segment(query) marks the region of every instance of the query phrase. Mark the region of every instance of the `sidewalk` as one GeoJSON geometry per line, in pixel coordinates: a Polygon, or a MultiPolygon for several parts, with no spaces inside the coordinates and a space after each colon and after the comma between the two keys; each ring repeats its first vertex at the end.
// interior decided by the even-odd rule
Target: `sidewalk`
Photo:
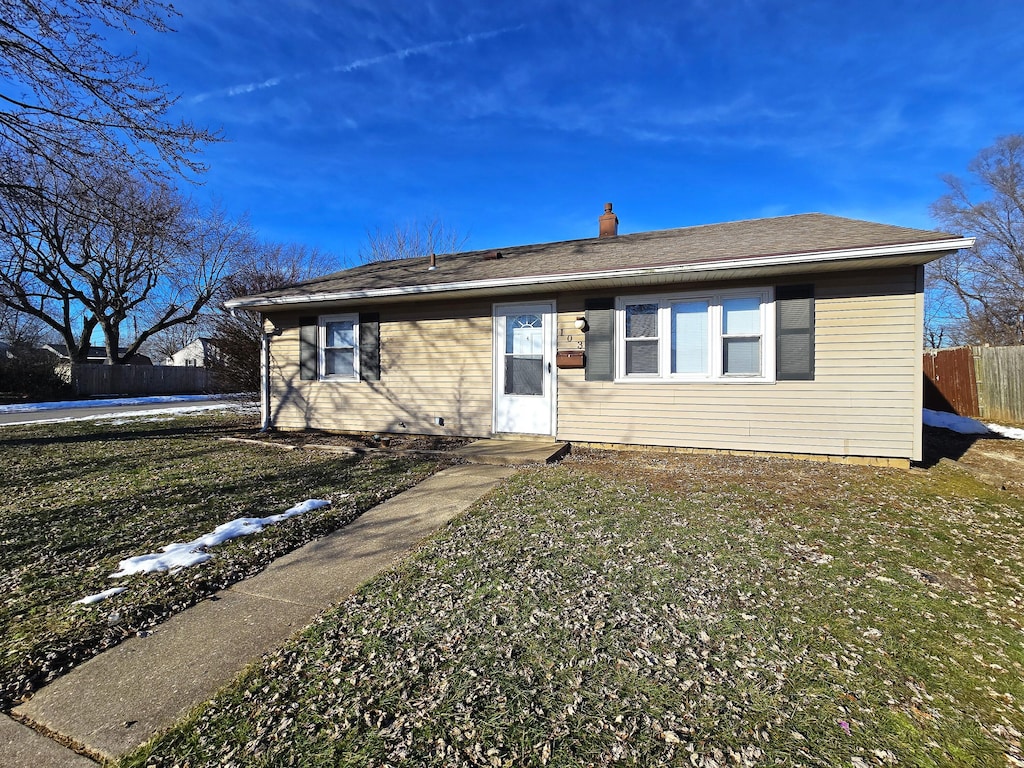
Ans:
{"type": "MultiPolygon", "coordinates": [[[[51,683],[13,711],[15,716],[97,758],[113,759],[132,750],[206,700],[262,654],[274,650],[326,608],[338,602],[414,549],[416,545],[516,470],[510,467],[474,464],[449,468],[369,511],[345,528],[276,560],[264,572],[228,588],[159,625],[150,636],[132,638],[94,658],[51,683]]],[[[19,724],[2,717],[0,724],[0,766],[88,766],[89,761],[19,724]]]]}

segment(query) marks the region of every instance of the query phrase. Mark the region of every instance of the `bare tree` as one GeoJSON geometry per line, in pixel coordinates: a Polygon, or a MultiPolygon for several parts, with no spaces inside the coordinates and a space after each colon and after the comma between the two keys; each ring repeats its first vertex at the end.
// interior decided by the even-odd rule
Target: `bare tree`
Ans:
{"type": "Polygon", "coordinates": [[[126,362],[151,337],[168,328],[194,320],[213,297],[230,264],[251,248],[251,233],[246,221],[231,220],[219,207],[205,213],[166,184],[146,180],[116,166],[92,166],[90,176],[71,175],[36,159],[25,158],[19,163],[7,163],[3,172],[26,182],[0,199],[0,299],[15,310],[37,318],[55,331],[67,345],[72,361],[81,361],[87,352],[94,329],[102,331],[110,364],[126,362]],[[130,317],[134,328],[132,340],[122,347],[122,326],[130,317]]]}
{"type": "MultiPolygon", "coordinates": [[[[294,244],[264,243],[256,248],[250,260],[239,267],[223,281],[218,294],[219,304],[233,297],[257,294],[281,288],[328,273],[338,267],[338,258],[315,248],[294,244]]],[[[263,331],[260,313],[243,310],[228,311],[223,310],[213,318],[212,341],[216,348],[216,369],[220,385],[231,390],[252,391],[259,389],[260,353],[260,342],[263,331]]]]}
{"type": "Polygon", "coordinates": [[[38,348],[45,342],[49,328],[37,318],[9,307],[0,297],[0,342],[7,346],[11,350],[28,350],[38,348]]]}
{"type": "MultiPolygon", "coordinates": [[[[177,99],[146,75],[145,66],[137,54],[122,55],[109,49],[102,31],[132,33],[145,28],[161,32],[171,31],[168,21],[178,14],[168,2],[149,0],[0,0],[0,156],[15,156],[25,153],[44,160],[69,175],[77,175],[80,165],[101,157],[108,162],[133,167],[150,179],[170,169],[176,172],[201,172],[206,168],[194,158],[205,143],[220,140],[215,134],[184,121],[172,122],[168,114],[177,99]]],[[[24,183],[24,179],[0,177],[0,192],[24,183]]]]}
{"type": "Polygon", "coordinates": [[[950,191],[932,205],[932,214],[944,227],[974,235],[977,239],[973,250],[961,250],[934,263],[930,278],[946,289],[962,308],[964,318],[959,330],[963,342],[1002,345],[1024,344],[1024,135],[1010,135],[999,138],[992,146],[982,150],[967,167],[972,177],[966,181],[954,176],[944,177],[950,191]]]}
{"type": "Polygon", "coordinates": [[[368,263],[427,256],[434,254],[449,254],[458,252],[464,249],[468,236],[460,233],[457,229],[435,217],[428,220],[414,220],[406,223],[396,224],[389,228],[378,228],[367,231],[365,241],[359,251],[360,262],[368,263]]]}

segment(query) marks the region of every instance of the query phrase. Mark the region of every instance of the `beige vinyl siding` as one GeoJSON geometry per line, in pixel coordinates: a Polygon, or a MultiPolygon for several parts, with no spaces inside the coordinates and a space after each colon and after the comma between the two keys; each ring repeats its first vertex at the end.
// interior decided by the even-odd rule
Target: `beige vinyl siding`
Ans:
{"type": "MultiPolygon", "coordinates": [[[[271,340],[271,424],[281,429],[314,429],[351,432],[383,432],[485,436],[490,433],[492,414],[492,331],[490,302],[464,303],[454,306],[435,302],[431,304],[364,308],[379,313],[381,376],[379,381],[301,381],[299,373],[299,313],[275,314],[270,319],[284,331],[271,340]],[[444,418],[444,427],[433,422],[436,417],[444,418]]],[[[313,312],[301,312],[301,316],[313,316],[313,312]]]]}
{"type": "MultiPolygon", "coordinates": [[[[919,459],[920,297],[914,267],[868,273],[862,272],[815,277],[815,380],[771,383],[621,382],[586,382],[581,370],[560,370],[557,438],[568,441],[672,446],[693,448],[919,459]]],[[[560,328],[566,332],[583,308],[582,300],[560,301],[560,328]]]]}
{"type": "MultiPolygon", "coordinates": [[[[922,295],[916,266],[872,272],[829,273],[815,276],[815,380],[766,383],[718,382],[586,382],[584,369],[558,370],[556,438],[567,441],[800,454],[920,459],[920,364],[922,295]]],[[[270,317],[283,332],[271,341],[271,424],[278,428],[489,436],[492,430],[493,386],[492,302],[453,300],[321,310],[325,313],[367,311],[380,314],[381,380],[373,382],[301,381],[299,377],[299,316],[313,316],[313,311],[276,313],[270,317]],[[444,426],[435,425],[435,417],[445,418],[444,426]]],[[[560,351],[578,350],[587,337],[575,327],[588,295],[611,297],[613,293],[520,296],[519,301],[557,300],[557,346],[560,351]]],[[[813,282],[798,277],[784,280],[732,283],[701,283],[699,290],[813,282]]]]}

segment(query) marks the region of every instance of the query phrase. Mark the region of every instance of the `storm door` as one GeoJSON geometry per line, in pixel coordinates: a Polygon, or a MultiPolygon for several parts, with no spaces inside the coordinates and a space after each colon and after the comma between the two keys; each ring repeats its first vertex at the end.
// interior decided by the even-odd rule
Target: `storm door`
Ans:
{"type": "Polygon", "coordinates": [[[494,432],[538,434],[553,435],[554,388],[555,384],[553,359],[554,337],[554,306],[550,302],[512,305],[496,305],[494,311],[494,355],[495,359],[494,432]]]}

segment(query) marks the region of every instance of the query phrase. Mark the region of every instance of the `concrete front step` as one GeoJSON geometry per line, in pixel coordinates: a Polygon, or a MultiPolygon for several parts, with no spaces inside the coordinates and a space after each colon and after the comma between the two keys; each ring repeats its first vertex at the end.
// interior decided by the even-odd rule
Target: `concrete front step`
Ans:
{"type": "Polygon", "coordinates": [[[469,463],[495,465],[520,465],[543,464],[558,461],[570,451],[570,443],[517,438],[515,439],[486,439],[478,440],[456,449],[453,453],[469,463]]]}

